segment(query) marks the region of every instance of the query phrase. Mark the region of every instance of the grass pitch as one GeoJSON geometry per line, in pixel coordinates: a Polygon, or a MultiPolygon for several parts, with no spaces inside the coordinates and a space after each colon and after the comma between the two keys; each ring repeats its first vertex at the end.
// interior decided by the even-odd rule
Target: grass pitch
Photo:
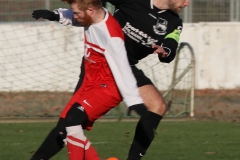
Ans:
{"type": "MultiPolygon", "coordinates": [[[[200,121],[170,122],[162,121],[157,130],[157,134],[146,155],[141,159],[146,160],[240,160],[240,123],[226,122],[200,121]]],[[[31,156],[43,140],[50,130],[56,124],[51,122],[52,123],[4,123],[0,124],[0,160],[29,160],[31,156]]],[[[126,160],[128,150],[132,141],[136,124],[136,122],[96,122],[93,128],[93,130],[84,132],[98,152],[102,160],[112,156],[118,157],[122,160],[126,160]]],[[[68,158],[66,147],[51,159],[53,160],[67,160],[68,158]]]]}

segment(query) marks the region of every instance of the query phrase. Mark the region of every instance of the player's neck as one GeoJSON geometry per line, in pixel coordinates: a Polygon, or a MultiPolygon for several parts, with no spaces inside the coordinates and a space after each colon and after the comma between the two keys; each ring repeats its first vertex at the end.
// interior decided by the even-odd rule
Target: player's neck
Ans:
{"type": "Polygon", "coordinates": [[[106,12],[105,11],[102,7],[101,9],[96,10],[93,17],[92,16],[93,24],[101,22],[105,17],[106,12]]]}
{"type": "Polygon", "coordinates": [[[168,0],[152,0],[153,5],[158,8],[162,10],[166,10],[169,9],[168,2],[168,0]]]}

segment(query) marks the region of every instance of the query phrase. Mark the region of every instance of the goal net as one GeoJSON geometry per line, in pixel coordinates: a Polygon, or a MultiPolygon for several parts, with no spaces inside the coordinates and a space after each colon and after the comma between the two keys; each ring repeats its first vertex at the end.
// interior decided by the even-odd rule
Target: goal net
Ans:
{"type": "MultiPolygon", "coordinates": [[[[55,22],[43,21],[45,20],[36,21],[31,18],[31,12],[36,9],[42,9],[47,8],[52,9],[60,7],[67,7],[67,5],[60,4],[56,1],[42,0],[37,2],[32,0],[24,1],[9,0],[7,1],[0,1],[0,5],[5,7],[8,12],[4,10],[0,11],[0,76],[0,117],[57,117],[71,96],[77,83],[80,72],[81,59],[83,55],[83,29],[76,27],[65,27],[55,22]]],[[[156,86],[164,96],[169,108],[166,116],[174,117],[181,115],[190,115],[193,96],[190,95],[193,93],[193,66],[192,52],[188,44],[179,48],[178,60],[168,64],[159,63],[156,56],[151,56],[139,63],[139,67],[142,68],[146,75],[150,77],[156,86]]],[[[117,108],[107,113],[106,117],[115,117],[126,116],[126,107],[121,103],[117,108]]]]}

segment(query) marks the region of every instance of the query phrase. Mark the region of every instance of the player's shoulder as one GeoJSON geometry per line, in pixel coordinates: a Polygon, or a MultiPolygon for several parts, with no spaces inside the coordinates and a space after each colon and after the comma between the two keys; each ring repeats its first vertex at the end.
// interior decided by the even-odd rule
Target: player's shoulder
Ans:
{"type": "Polygon", "coordinates": [[[172,22],[174,24],[182,24],[182,20],[180,16],[178,15],[180,14],[175,13],[170,10],[167,10],[166,13],[167,13],[167,17],[168,21],[172,22]]]}
{"type": "Polygon", "coordinates": [[[124,35],[122,29],[120,25],[114,17],[109,13],[108,14],[108,18],[105,23],[106,23],[106,25],[108,32],[111,38],[112,37],[118,37],[122,39],[124,39],[124,35]]]}
{"type": "Polygon", "coordinates": [[[168,13],[171,17],[172,18],[176,20],[181,20],[181,19],[178,13],[174,13],[173,11],[169,10],[167,10],[168,13]]]}

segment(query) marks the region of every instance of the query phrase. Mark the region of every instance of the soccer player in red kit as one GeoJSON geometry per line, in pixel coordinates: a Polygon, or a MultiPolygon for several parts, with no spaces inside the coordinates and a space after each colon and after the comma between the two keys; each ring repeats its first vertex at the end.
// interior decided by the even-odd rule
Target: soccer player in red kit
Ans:
{"type": "Polygon", "coordinates": [[[122,30],[119,24],[105,8],[102,8],[101,0],[62,0],[70,4],[71,10],[59,8],[53,12],[46,10],[37,10],[33,12],[33,18],[37,19],[41,18],[59,21],[62,25],[84,26],[84,55],[81,70],[81,84],[67,104],[62,112],[58,123],[55,128],[51,131],[37,151],[34,154],[31,160],[46,160],[50,158],[63,148],[64,143],[63,140],[66,142],[70,160],[98,160],[100,159],[93,147],[84,134],[83,129],[90,130],[94,121],[119,104],[123,100],[129,107],[134,106],[143,105],[143,101],[139,95],[138,89],[136,84],[136,80],[132,73],[128,60],[124,43],[124,38],[122,30]]]}

